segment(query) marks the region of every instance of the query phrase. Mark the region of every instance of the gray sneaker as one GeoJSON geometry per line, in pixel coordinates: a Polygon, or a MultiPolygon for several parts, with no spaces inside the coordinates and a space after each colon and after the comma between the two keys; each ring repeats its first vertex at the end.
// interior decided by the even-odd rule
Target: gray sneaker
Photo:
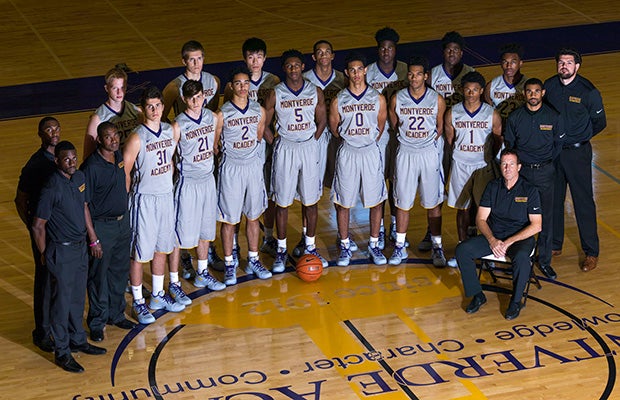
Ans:
{"type": "Polygon", "coordinates": [[[375,265],[384,265],[388,262],[386,258],[379,247],[380,246],[372,247],[369,243],[368,248],[369,257],[375,265]]]}
{"type": "Polygon", "coordinates": [[[233,260],[235,267],[238,267],[239,265],[239,259],[240,247],[237,243],[237,245],[233,246],[232,252],[233,260]]]}
{"type": "Polygon", "coordinates": [[[389,264],[392,265],[398,265],[402,263],[400,262],[407,260],[408,258],[408,254],[407,250],[404,246],[400,245],[397,243],[389,260],[389,264]]]}
{"type": "Polygon", "coordinates": [[[260,252],[268,254],[275,258],[276,257],[277,249],[277,240],[273,237],[265,237],[262,244],[260,248],[260,252]]]}
{"type": "Polygon", "coordinates": [[[254,274],[260,279],[268,279],[272,277],[272,273],[265,268],[262,264],[258,258],[251,258],[248,263],[245,270],[246,274],[254,274]]]}
{"type": "Polygon", "coordinates": [[[202,288],[206,287],[213,291],[218,291],[222,290],[226,288],[225,284],[216,280],[213,276],[209,274],[208,270],[206,270],[201,273],[197,273],[196,277],[193,283],[195,287],[202,288]]]}
{"type": "Polygon", "coordinates": [[[186,253],[181,256],[182,277],[187,280],[194,278],[196,276],[196,272],[192,264],[192,258],[190,254],[186,253]]]}
{"type": "Polygon", "coordinates": [[[305,242],[305,237],[306,236],[302,235],[300,241],[298,242],[293,250],[293,251],[292,255],[295,257],[299,257],[303,254],[306,247],[305,242]]]}
{"type": "Polygon", "coordinates": [[[145,303],[145,299],[133,300],[133,312],[135,317],[141,325],[142,324],[146,325],[152,323],[156,320],[154,316],[150,313],[145,303]]]}
{"type": "Polygon", "coordinates": [[[180,282],[176,283],[169,283],[169,290],[171,298],[175,300],[176,302],[185,306],[190,305],[192,301],[183,290],[180,282]]]}
{"type": "MultiPolygon", "coordinates": [[[[358,251],[358,246],[354,240],[352,239],[350,235],[349,236],[349,248],[352,253],[358,251]]],[[[340,235],[337,235],[337,238],[336,245],[340,247],[341,241],[340,235]]]]}
{"type": "Polygon", "coordinates": [[[285,248],[278,248],[275,261],[272,267],[272,272],[277,273],[279,273],[284,272],[288,258],[287,251],[285,248]]]}
{"type": "Polygon", "coordinates": [[[340,254],[336,264],[339,266],[348,266],[352,257],[352,255],[351,246],[347,247],[340,243],[340,254]]]}
{"type": "Polygon", "coordinates": [[[381,227],[378,238],[378,243],[377,248],[378,246],[379,250],[384,250],[385,246],[385,231],[383,227],[381,227]]]}
{"type": "Polygon", "coordinates": [[[323,267],[324,268],[328,268],[329,264],[327,260],[321,256],[316,247],[316,246],[312,245],[314,246],[306,246],[304,250],[304,254],[308,254],[313,255],[317,257],[321,260],[323,267]]]}
{"type": "Polygon", "coordinates": [[[155,294],[153,293],[151,297],[149,307],[153,310],[165,309],[165,310],[173,312],[179,312],[185,310],[185,305],[179,303],[174,300],[167,294],[163,291],[158,292],[160,293],[155,294]]]}
{"type": "Polygon", "coordinates": [[[433,247],[432,243],[430,230],[427,230],[425,236],[422,240],[418,245],[418,250],[421,251],[430,251],[433,247]]]}
{"type": "Polygon", "coordinates": [[[225,264],[225,268],[224,283],[227,286],[236,285],[237,281],[237,277],[236,275],[237,267],[233,264],[235,263],[225,264]]]}
{"type": "Polygon", "coordinates": [[[446,259],[442,248],[440,247],[436,247],[432,249],[432,253],[431,258],[434,266],[440,268],[445,267],[446,265],[446,259]]]}

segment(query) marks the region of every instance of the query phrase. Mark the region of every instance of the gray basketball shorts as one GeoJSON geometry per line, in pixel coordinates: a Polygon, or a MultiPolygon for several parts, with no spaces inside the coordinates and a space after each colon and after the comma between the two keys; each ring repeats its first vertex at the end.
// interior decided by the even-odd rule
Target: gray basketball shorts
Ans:
{"type": "Polygon", "coordinates": [[[263,178],[262,158],[256,158],[252,160],[234,160],[224,157],[223,161],[220,165],[220,175],[218,184],[217,217],[218,221],[230,224],[236,224],[240,222],[242,213],[248,220],[256,220],[262,215],[267,206],[267,195],[263,178]]]}
{"type": "Polygon", "coordinates": [[[472,193],[468,191],[463,190],[467,183],[471,178],[473,173],[478,169],[485,167],[487,163],[466,164],[462,162],[458,161],[453,158],[450,174],[448,193],[448,206],[459,209],[468,209],[472,198],[472,193]]]}
{"type": "Polygon", "coordinates": [[[378,142],[365,147],[357,148],[343,143],[337,153],[334,177],[331,192],[331,201],[345,208],[352,208],[356,204],[359,193],[364,208],[371,208],[385,201],[387,197],[382,158],[378,142]]]}
{"type": "Polygon", "coordinates": [[[175,231],[179,244],[179,248],[188,249],[198,246],[199,240],[215,241],[216,229],[217,195],[215,181],[213,174],[208,174],[199,180],[180,177],[176,183],[175,188],[175,231]]]}
{"type": "Polygon", "coordinates": [[[436,147],[432,145],[422,149],[416,149],[408,147],[405,145],[400,145],[397,150],[394,162],[393,190],[395,206],[400,209],[408,211],[413,207],[416,194],[419,188],[420,205],[427,209],[431,209],[440,204],[443,200],[443,186],[440,185],[441,165],[438,153],[436,147]]]}
{"type": "Polygon", "coordinates": [[[130,200],[129,209],[131,218],[130,222],[132,233],[131,253],[134,260],[144,263],[151,261],[155,252],[170,254],[178,244],[174,231],[175,220],[174,217],[174,197],[172,192],[159,195],[134,193],[130,194],[130,200]]]}
{"type": "Polygon", "coordinates": [[[322,192],[322,180],[319,169],[319,143],[313,138],[303,142],[293,142],[279,137],[274,147],[272,171],[272,198],[279,207],[290,207],[297,195],[303,205],[308,206],[316,204],[320,199],[322,192]]]}

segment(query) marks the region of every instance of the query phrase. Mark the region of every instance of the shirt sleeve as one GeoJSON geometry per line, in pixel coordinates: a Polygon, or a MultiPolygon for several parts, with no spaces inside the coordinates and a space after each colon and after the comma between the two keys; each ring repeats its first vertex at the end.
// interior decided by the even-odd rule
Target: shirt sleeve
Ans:
{"type": "Polygon", "coordinates": [[[45,220],[49,220],[51,216],[52,211],[57,200],[57,195],[58,191],[56,190],[48,183],[43,188],[40,194],[40,197],[35,215],[35,217],[45,220]]]}
{"type": "Polygon", "coordinates": [[[537,215],[542,214],[540,198],[539,192],[536,188],[532,186],[529,191],[528,198],[528,214],[533,214],[537,215]]]}
{"type": "Polygon", "coordinates": [[[595,89],[590,92],[590,118],[592,122],[593,136],[601,132],[606,126],[606,116],[600,92],[595,89]]]}
{"type": "Polygon", "coordinates": [[[490,181],[487,185],[484,191],[480,201],[480,206],[483,207],[492,208],[492,191],[493,193],[492,187],[495,185],[495,181],[490,181]]]}

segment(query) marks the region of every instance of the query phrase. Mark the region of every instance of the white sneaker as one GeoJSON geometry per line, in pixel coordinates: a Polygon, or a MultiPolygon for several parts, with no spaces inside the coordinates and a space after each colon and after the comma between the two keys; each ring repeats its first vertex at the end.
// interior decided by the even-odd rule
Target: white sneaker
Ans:
{"type": "Polygon", "coordinates": [[[304,250],[304,254],[308,254],[313,255],[317,257],[321,260],[323,268],[327,268],[329,265],[328,261],[320,255],[320,254],[316,248],[316,246],[312,245],[314,246],[306,246],[304,250]]]}
{"type": "Polygon", "coordinates": [[[389,260],[389,264],[392,265],[397,265],[401,264],[402,261],[404,261],[408,259],[408,253],[406,247],[401,244],[397,243],[389,260]]]}
{"type": "Polygon", "coordinates": [[[368,249],[369,254],[369,258],[372,260],[375,265],[384,265],[388,262],[386,258],[383,254],[379,246],[373,247],[369,244],[368,249]]]}
{"type": "Polygon", "coordinates": [[[237,277],[236,274],[237,268],[234,264],[234,261],[233,263],[227,264],[225,265],[225,269],[224,284],[227,286],[236,285],[237,281],[237,277]]]}
{"type": "Polygon", "coordinates": [[[280,273],[285,271],[286,265],[288,257],[286,248],[278,248],[276,255],[276,257],[273,265],[272,266],[272,271],[275,273],[280,273]]]}
{"type": "Polygon", "coordinates": [[[458,264],[456,259],[454,256],[447,261],[447,266],[451,267],[452,268],[458,268],[458,264]]]}
{"type": "Polygon", "coordinates": [[[272,273],[265,268],[262,264],[258,258],[251,258],[249,261],[245,271],[248,274],[254,274],[260,279],[268,279],[272,277],[272,273]]]}
{"type": "Polygon", "coordinates": [[[150,301],[149,308],[155,310],[164,309],[168,311],[175,312],[179,312],[185,310],[185,305],[179,303],[174,300],[167,294],[163,291],[158,292],[157,294],[153,293],[150,301]]]}
{"type": "Polygon", "coordinates": [[[195,287],[202,288],[206,287],[213,291],[218,291],[222,290],[226,288],[225,284],[216,280],[213,276],[209,274],[208,270],[205,269],[202,273],[197,273],[196,277],[193,283],[195,287]]]}
{"type": "Polygon", "coordinates": [[[176,283],[169,283],[169,290],[171,298],[175,300],[176,302],[181,304],[185,306],[190,305],[192,301],[183,290],[180,282],[176,283]]]}
{"type": "Polygon", "coordinates": [[[141,325],[142,324],[146,325],[153,323],[156,319],[150,312],[147,307],[143,298],[139,300],[133,300],[133,310],[135,317],[141,325]]]}
{"type": "Polygon", "coordinates": [[[352,256],[352,252],[350,246],[349,247],[345,247],[341,242],[340,244],[340,254],[336,264],[339,266],[348,266],[350,262],[352,256]]]}

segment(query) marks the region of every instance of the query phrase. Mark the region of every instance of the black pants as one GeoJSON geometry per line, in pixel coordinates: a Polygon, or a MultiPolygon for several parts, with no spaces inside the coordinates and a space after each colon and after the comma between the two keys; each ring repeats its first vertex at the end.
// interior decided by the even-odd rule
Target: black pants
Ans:
{"type": "MultiPolygon", "coordinates": [[[[456,249],[456,259],[460,270],[466,297],[470,297],[482,291],[478,276],[476,269],[475,260],[487,255],[492,254],[488,241],[483,235],[478,235],[459,244],[456,249]]],[[[516,302],[520,302],[531,273],[530,255],[535,243],[534,236],[530,238],[517,242],[510,246],[507,252],[507,256],[511,259],[513,270],[513,292],[511,301],[516,302]]]]}
{"type": "Polygon", "coordinates": [[[51,298],[51,313],[50,318],[52,335],[54,339],[56,357],[64,356],[70,354],[70,344],[79,346],[86,343],[86,334],[82,325],[84,308],[87,276],[87,268],[88,258],[85,241],[66,245],[50,241],[47,245],[45,257],[50,276],[51,298]]]}
{"type": "Polygon", "coordinates": [[[523,165],[519,174],[526,179],[529,183],[537,188],[540,194],[542,213],[542,230],[539,234],[538,239],[538,260],[541,266],[551,266],[551,257],[553,238],[553,220],[554,214],[553,210],[554,198],[554,186],[555,168],[552,162],[538,169],[528,167],[523,165]]]}
{"type": "Polygon", "coordinates": [[[41,341],[49,338],[51,333],[50,326],[50,305],[51,301],[50,297],[49,272],[46,266],[41,263],[41,254],[38,249],[30,229],[29,230],[35,269],[34,272],[33,307],[35,327],[32,333],[34,341],[41,341]]]}
{"type": "Polygon", "coordinates": [[[101,259],[90,257],[87,288],[89,303],[87,322],[90,330],[102,330],[107,322],[113,324],[125,319],[124,311],[126,306],[125,293],[130,263],[130,242],[131,236],[128,217],[126,216],[120,220],[93,220],[94,228],[102,247],[103,255],[101,259]]]}
{"type": "Polygon", "coordinates": [[[553,233],[553,249],[558,250],[562,249],[564,237],[564,206],[567,184],[570,189],[582,250],[589,256],[599,256],[599,240],[597,232],[596,210],[593,193],[592,182],[592,148],[589,142],[577,148],[563,149],[555,161],[556,171],[554,200],[553,233]]]}

